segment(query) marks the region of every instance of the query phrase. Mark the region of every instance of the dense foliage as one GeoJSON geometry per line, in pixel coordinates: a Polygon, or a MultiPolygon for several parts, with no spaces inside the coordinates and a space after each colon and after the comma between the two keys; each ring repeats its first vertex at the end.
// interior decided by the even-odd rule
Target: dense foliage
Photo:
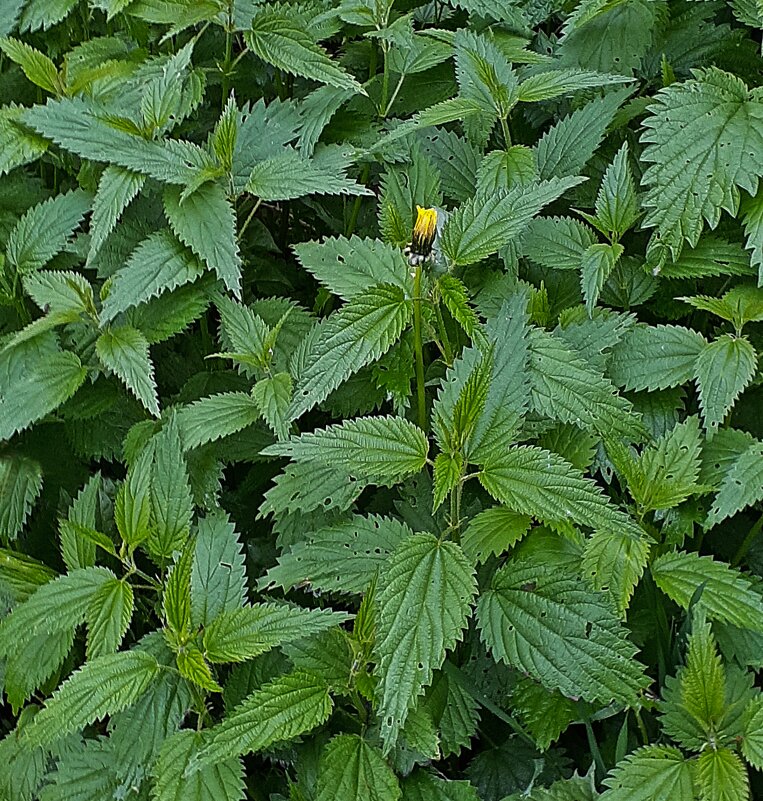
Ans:
{"type": "Polygon", "coordinates": [[[763,384],[759,367],[763,313],[763,3],[759,0],[297,0],[0,0],[0,689],[0,800],[5,801],[266,801],[740,801],[763,794],[763,695],[754,682],[763,661],[763,384]]]}

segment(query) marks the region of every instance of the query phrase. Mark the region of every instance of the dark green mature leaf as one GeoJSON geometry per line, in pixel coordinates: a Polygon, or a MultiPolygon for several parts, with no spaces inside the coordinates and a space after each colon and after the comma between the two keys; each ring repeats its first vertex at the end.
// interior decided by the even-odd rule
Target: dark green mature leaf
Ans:
{"type": "Polygon", "coordinates": [[[68,679],[55,693],[25,732],[26,741],[30,746],[50,744],[73,732],[97,720],[120,711],[132,704],[146,691],[159,672],[159,665],[152,655],[139,651],[128,651],[99,657],[88,662],[68,679]]]}
{"type": "Polygon", "coordinates": [[[536,678],[546,687],[559,690],[565,695],[606,702],[614,699],[626,704],[634,704],[639,693],[649,683],[641,665],[635,658],[636,649],[628,639],[627,632],[602,594],[586,590],[580,581],[561,575],[553,575],[543,568],[510,563],[496,573],[490,589],[478,601],[477,616],[483,639],[496,657],[536,678]]]}
{"type": "Polygon", "coordinates": [[[19,535],[35,501],[41,492],[43,481],[41,465],[34,460],[16,455],[8,455],[0,458],[0,540],[4,541],[13,540],[19,535]]]}
{"type": "Polygon", "coordinates": [[[255,423],[261,416],[259,405],[251,395],[241,392],[230,392],[207,397],[181,408],[178,412],[178,423],[185,449],[196,448],[206,443],[215,441],[223,437],[237,432],[255,423]]]}
{"type": "Polygon", "coordinates": [[[708,528],[735,514],[739,511],[763,498],[763,443],[757,441],[752,443],[736,459],[724,477],[709,513],[705,524],[708,528]]]}
{"type": "Polygon", "coordinates": [[[318,776],[316,801],[333,801],[339,799],[350,801],[397,801],[401,793],[397,778],[383,758],[380,752],[359,736],[350,734],[336,736],[327,746],[322,754],[318,776]]]}
{"type": "Polygon", "coordinates": [[[378,594],[379,617],[376,650],[379,661],[378,713],[381,719],[382,738],[387,752],[393,747],[404,725],[415,699],[432,680],[433,672],[441,666],[447,650],[453,648],[462,635],[477,587],[472,569],[459,547],[453,543],[439,541],[431,534],[417,534],[401,543],[393,554],[382,577],[378,594]]]}
{"type": "Polygon", "coordinates": [[[117,328],[109,328],[97,339],[96,348],[100,360],[107,369],[115,373],[142,404],[155,416],[160,415],[153,366],[149,354],[149,343],[140,331],[130,326],[122,326],[117,328]]]}

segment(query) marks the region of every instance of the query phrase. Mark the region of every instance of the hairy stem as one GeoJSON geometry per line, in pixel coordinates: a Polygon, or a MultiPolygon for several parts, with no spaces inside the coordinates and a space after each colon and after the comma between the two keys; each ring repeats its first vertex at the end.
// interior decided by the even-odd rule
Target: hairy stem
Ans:
{"type": "Polygon", "coordinates": [[[414,306],[414,339],[417,398],[418,423],[421,429],[427,431],[427,423],[425,389],[422,330],[421,286],[422,276],[422,267],[418,264],[414,276],[414,294],[413,298],[414,306]]]}

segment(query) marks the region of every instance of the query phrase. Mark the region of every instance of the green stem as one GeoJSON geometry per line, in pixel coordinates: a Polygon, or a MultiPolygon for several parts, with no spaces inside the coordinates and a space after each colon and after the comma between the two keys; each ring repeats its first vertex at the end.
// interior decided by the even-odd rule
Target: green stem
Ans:
{"type": "Polygon", "coordinates": [[[413,293],[415,365],[416,371],[417,399],[418,423],[421,429],[427,431],[427,423],[425,389],[425,382],[423,352],[422,329],[421,292],[422,267],[418,264],[414,276],[414,288],[413,293]]]}
{"type": "Polygon", "coordinates": [[[386,41],[382,41],[382,49],[384,57],[382,84],[381,96],[379,108],[379,117],[383,118],[386,116],[387,106],[387,100],[389,92],[389,68],[388,59],[389,45],[386,41]]]}
{"type": "Polygon", "coordinates": [[[503,134],[505,142],[505,148],[507,151],[510,146],[511,148],[511,135],[508,126],[508,122],[506,117],[502,116],[500,119],[503,134]]]}
{"type": "Polygon", "coordinates": [[[222,90],[221,108],[224,111],[228,98],[230,90],[231,63],[233,31],[232,30],[232,13],[229,6],[228,13],[228,18],[226,28],[226,35],[224,56],[224,60],[222,70],[222,82],[221,86],[222,90]]]}
{"type": "Polygon", "coordinates": [[[460,479],[451,493],[450,502],[450,526],[452,533],[453,542],[460,543],[461,502],[463,487],[463,479],[460,479]]]}
{"type": "Polygon", "coordinates": [[[589,747],[593,756],[596,767],[602,776],[606,775],[607,770],[592,728],[590,721],[585,721],[585,725],[589,747]]]}
{"type": "Polygon", "coordinates": [[[762,514],[749,530],[743,541],[735,553],[731,563],[733,567],[737,567],[746,555],[753,542],[763,529],[763,514],[762,514]]]}
{"type": "Polygon", "coordinates": [[[447,362],[448,366],[452,366],[454,357],[453,351],[449,339],[440,307],[437,303],[435,306],[437,327],[440,340],[441,340],[446,362],[447,362]]]}
{"type": "Polygon", "coordinates": [[[386,117],[393,105],[402,86],[405,76],[404,74],[401,74],[396,86],[390,99],[384,110],[383,117],[386,117]]]}
{"type": "MultiPolygon", "coordinates": [[[[345,235],[348,239],[354,233],[357,223],[362,200],[362,196],[358,195],[354,200],[353,204],[345,231],[345,235]]],[[[365,185],[369,178],[371,166],[369,162],[363,165],[359,178],[359,182],[365,185]]]]}
{"type": "Polygon", "coordinates": [[[262,199],[258,198],[252,209],[247,217],[238,234],[237,238],[240,242],[245,232],[259,207],[262,203],[262,199]]]}

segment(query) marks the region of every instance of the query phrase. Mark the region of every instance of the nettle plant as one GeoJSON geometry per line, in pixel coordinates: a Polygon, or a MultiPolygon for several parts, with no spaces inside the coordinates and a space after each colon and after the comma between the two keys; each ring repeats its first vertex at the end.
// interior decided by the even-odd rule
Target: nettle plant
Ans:
{"type": "Polygon", "coordinates": [[[2,0],[0,10],[0,683],[0,797],[5,801],[115,800],[272,801],[656,801],[742,801],[761,789],[763,701],[754,673],[763,665],[763,434],[759,353],[763,345],[763,105],[760,2],[456,0],[452,3],[210,0],[2,0]]]}

